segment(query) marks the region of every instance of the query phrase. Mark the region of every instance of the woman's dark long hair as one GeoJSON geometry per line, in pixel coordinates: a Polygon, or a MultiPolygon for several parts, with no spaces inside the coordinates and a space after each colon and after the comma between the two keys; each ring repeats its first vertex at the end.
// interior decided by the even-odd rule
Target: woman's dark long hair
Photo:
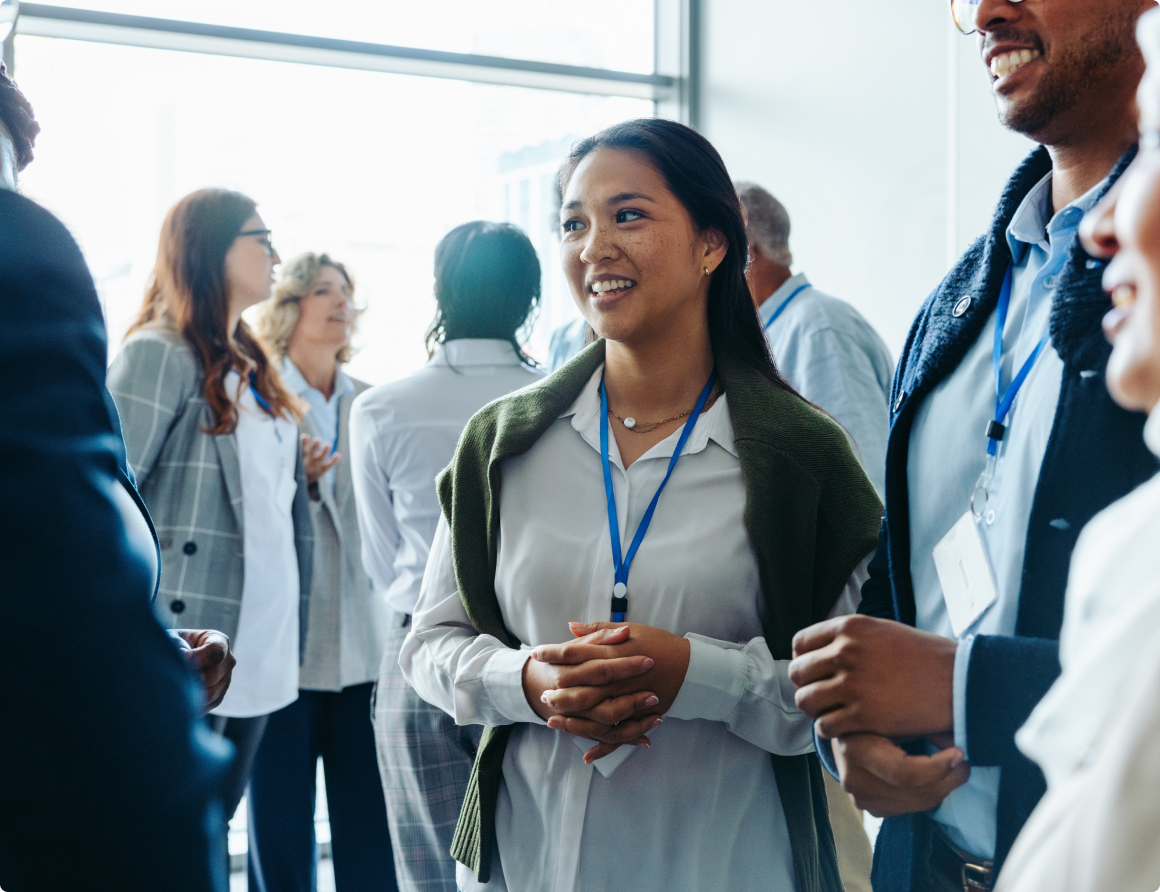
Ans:
{"type": "Polygon", "coordinates": [[[616,124],[575,144],[559,173],[558,190],[562,197],[578,164],[593,151],[606,148],[636,152],[647,158],[685,209],[699,231],[715,230],[723,236],[728,247],[723,261],[712,273],[708,298],[708,325],[714,353],[728,356],[745,366],[756,370],[780,387],[793,391],[774,364],[745,276],[749,251],[740,202],[728,172],[718,152],[701,134],[679,123],[662,119],[637,119],[616,124]]]}
{"type": "Polygon", "coordinates": [[[514,224],[474,221],[455,227],[436,246],[434,266],[437,313],[425,337],[429,354],[434,352],[435,346],[455,339],[470,338],[507,340],[526,364],[535,364],[523,351],[517,335],[539,307],[541,296],[541,267],[534,248],[525,233],[514,224]]]}
{"type": "Polygon", "coordinates": [[[229,434],[237,428],[237,408],[224,383],[229,372],[236,369],[243,378],[253,372],[254,386],[274,412],[288,416],[300,417],[300,401],[286,390],[278,373],[243,319],[229,336],[229,304],[225,272],[225,258],[246,220],[255,212],[256,202],[242,194],[221,189],[204,189],[184,197],[169,211],[162,226],[156,263],[140,310],[126,337],[150,324],[161,323],[174,327],[192,348],[202,369],[204,396],[217,421],[207,434],[229,434]]]}

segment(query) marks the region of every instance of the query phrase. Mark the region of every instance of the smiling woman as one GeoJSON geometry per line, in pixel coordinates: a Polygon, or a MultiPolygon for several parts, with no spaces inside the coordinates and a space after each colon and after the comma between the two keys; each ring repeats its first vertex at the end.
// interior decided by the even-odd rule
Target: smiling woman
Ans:
{"type": "Polygon", "coordinates": [[[459,889],[654,890],[841,889],[810,723],[796,708],[787,673],[793,632],[834,611],[849,612],[876,539],[881,507],[840,429],[786,386],[772,363],[744,277],[746,243],[739,201],[720,156],[699,134],[672,121],[637,119],[577,143],[561,173],[562,264],[573,298],[600,339],[546,381],[487,406],[472,419],[439,486],[443,512],[400,665],[417,692],[464,724],[486,724],[454,845],[459,889]]]}

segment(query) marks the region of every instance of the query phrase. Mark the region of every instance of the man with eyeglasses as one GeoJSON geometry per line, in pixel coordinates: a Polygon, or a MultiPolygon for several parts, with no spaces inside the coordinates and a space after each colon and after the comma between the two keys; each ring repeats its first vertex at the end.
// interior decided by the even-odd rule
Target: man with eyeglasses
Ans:
{"type": "Polygon", "coordinates": [[[1109,351],[1099,323],[1110,305],[1101,288],[1102,262],[1087,255],[1075,236],[1081,217],[1116,181],[1136,150],[1135,90],[1145,67],[1134,38],[1135,21],[1154,0],[953,0],[950,11],[961,31],[975,34],[1002,123],[1042,144],[1012,175],[988,232],[969,249],[923,306],[913,326],[892,387],[884,523],[859,616],[822,623],[798,634],[792,671],[799,706],[815,719],[820,751],[861,806],[886,818],[875,849],[874,888],[880,892],[970,892],[989,889],[1015,837],[1044,791],[1043,775],[1015,746],[1014,734],[1059,673],[1058,643],[1069,559],[1080,530],[1093,515],[1157,472],[1156,461],[1141,442],[1144,417],[1116,407],[1102,381],[1109,351]]]}

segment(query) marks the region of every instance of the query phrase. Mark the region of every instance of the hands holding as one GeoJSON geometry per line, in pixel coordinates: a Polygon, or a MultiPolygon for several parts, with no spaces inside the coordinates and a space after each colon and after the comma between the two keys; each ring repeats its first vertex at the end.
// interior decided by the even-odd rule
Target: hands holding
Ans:
{"type": "Polygon", "coordinates": [[[661,715],[670,708],[683,683],[689,662],[690,642],[661,629],[633,623],[571,623],[574,641],[537,647],[524,667],[523,684],[528,703],[551,727],[598,743],[584,755],[587,765],[625,744],[649,747],[647,733],[662,723],[661,715]]]}
{"type": "Polygon", "coordinates": [[[222,633],[214,630],[173,630],[191,648],[183,654],[201,677],[206,703],[203,710],[203,715],[220,705],[229,687],[236,660],[231,651],[228,637],[222,633]]]}
{"type": "Polygon", "coordinates": [[[833,750],[844,787],[861,807],[880,817],[932,809],[970,776],[962,751],[953,747],[953,673],[957,643],[897,622],[863,616],[848,616],[822,622],[799,632],[794,639],[790,678],[798,688],[795,703],[814,721],[818,736],[834,740],[833,750]],[[932,756],[911,756],[896,742],[924,739],[942,750],[932,756]]]}

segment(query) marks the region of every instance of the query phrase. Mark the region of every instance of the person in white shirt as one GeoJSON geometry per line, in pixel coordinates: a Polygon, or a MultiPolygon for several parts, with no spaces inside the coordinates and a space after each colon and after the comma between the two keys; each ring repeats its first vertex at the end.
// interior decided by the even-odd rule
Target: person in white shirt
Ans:
{"type": "Polygon", "coordinates": [[[336,463],[308,487],[314,532],[313,568],[308,629],[299,675],[297,700],[271,715],[255,761],[249,789],[249,875],[251,887],[266,892],[293,892],[309,888],[316,871],[317,846],[314,839],[317,763],[323,760],[335,879],[341,892],[385,892],[395,887],[386,809],[379,782],[372,726],[367,720],[372,690],[388,629],[390,611],[363,568],[350,465],[341,455],[349,450],[349,416],[354,398],[370,386],[347,375],[342,366],[350,360],[357,315],[352,278],[344,265],[326,254],[303,253],[282,267],[273,298],[258,307],[257,333],[280,368],[284,383],[310,407],[302,421],[304,447],[321,462],[336,463]]]}
{"type": "Polygon", "coordinates": [[[313,546],[306,482],[325,472],[325,465],[299,449],[299,400],[288,391],[241,314],[269,297],[278,256],[254,200],[230,190],[204,189],[185,197],[172,208],[163,224],[156,265],[142,307],[108,373],[108,384],[121,418],[128,458],[157,530],[161,555],[161,582],[154,610],[163,625],[219,629],[231,639],[237,662],[226,697],[209,715],[212,728],[234,743],[237,753],[226,779],[223,796],[227,820],[240,802],[268,716],[297,699],[299,663],[306,631],[313,546]]]}
{"type": "MultiPolygon", "coordinates": [[[[1155,551],[1160,538],[1160,475],[1154,477],[1092,519],[1081,534],[1071,562],[1060,651],[1063,671],[1015,738],[1020,749],[1043,769],[1049,789],[1023,828],[1000,875],[995,892],[1152,892],[1160,886],[1160,675],[1160,564],[1155,551]]],[[[1104,331],[1114,345],[1105,376],[1113,398],[1123,407],[1149,413],[1143,436],[1152,453],[1160,454],[1160,11],[1149,11],[1139,20],[1138,36],[1148,67],[1137,94],[1140,117],[1140,152],[1115,189],[1086,216],[1079,233],[1089,254],[1110,261],[1102,280],[1114,303],[1104,320],[1104,331]]]]}
{"type": "Polygon", "coordinates": [[[838,426],[795,394],[773,365],[744,276],[746,241],[739,202],[721,158],[702,136],[674,121],[644,119],[626,122],[577,143],[561,173],[562,262],[574,299],[600,338],[545,381],[484,408],[469,424],[439,489],[443,511],[400,666],[419,694],[465,725],[486,725],[454,844],[459,889],[557,892],[841,889],[809,720],[796,709],[787,672],[793,630],[834,611],[849,611],[876,541],[882,507],[838,426]]]}
{"type": "Polygon", "coordinates": [[[541,270],[534,248],[524,233],[512,225],[478,221],[456,227],[441,240],[435,251],[435,294],[438,310],[427,339],[430,360],[423,369],[404,379],[370,389],[356,400],[350,418],[353,477],[365,568],[381,589],[393,614],[392,629],[383,653],[374,708],[374,724],[382,783],[386,798],[399,887],[410,892],[455,892],[455,867],[449,853],[457,816],[467,788],[478,735],[468,728],[458,728],[446,713],[421,699],[403,678],[398,658],[417,600],[439,514],[435,477],[451,460],[461,432],[471,416],[487,403],[542,379],[524,354],[518,336],[541,299],[541,270]]]}

